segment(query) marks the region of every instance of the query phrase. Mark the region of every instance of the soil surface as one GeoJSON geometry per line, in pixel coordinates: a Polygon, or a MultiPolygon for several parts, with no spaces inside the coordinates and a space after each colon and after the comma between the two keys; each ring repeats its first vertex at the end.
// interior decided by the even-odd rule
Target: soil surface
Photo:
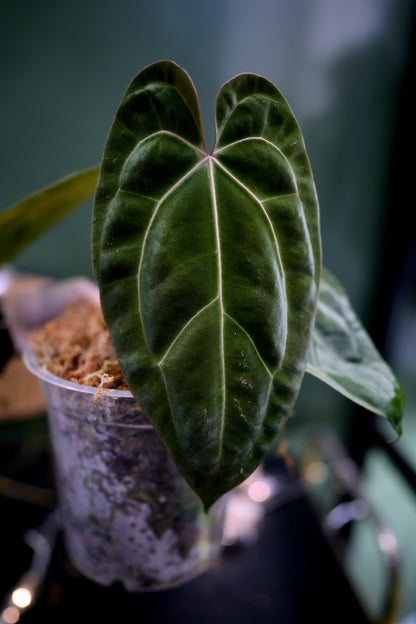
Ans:
{"type": "Polygon", "coordinates": [[[53,374],[64,379],[81,384],[96,387],[128,390],[127,384],[122,373],[112,345],[109,333],[100,309],[91,303],[78,302],[68,306],[61,315],[53,319],[40,328],[31,332],[29,336],[29,343],[37,357],[39,364],[43,366],[53,374]]]}

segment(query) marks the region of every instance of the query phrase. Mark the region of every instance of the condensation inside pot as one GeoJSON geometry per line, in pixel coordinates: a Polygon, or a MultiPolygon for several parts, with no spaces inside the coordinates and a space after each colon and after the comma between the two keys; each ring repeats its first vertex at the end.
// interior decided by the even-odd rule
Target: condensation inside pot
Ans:
{"type": "Polygon", "coordinates": [[[199,499],[180,474],[161,441],[134,399],[129,393],[118,392],[116,397],[111,393],[102,393],[97,397],[91,392],[79,392],[62,384],[57,386],[43,379],[41,383],[47,404],[61,514],[67,550],[72,563],[85,576],[105,586],[120,581],[128,591],[149,591],[178,586],[208,569],[220,554],[226,500],[222,499],[206,515],[199,499]]]}

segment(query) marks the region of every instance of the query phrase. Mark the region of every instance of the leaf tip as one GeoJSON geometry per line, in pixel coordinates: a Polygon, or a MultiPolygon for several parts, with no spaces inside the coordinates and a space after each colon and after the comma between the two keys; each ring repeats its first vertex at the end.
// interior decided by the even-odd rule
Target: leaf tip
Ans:
{"type": "Polygon", "coordinates": [[[402,422],[404,413],[405,405],[405,397],[403,388],[396,378],[395,389],[395,394],[393,398],[390,403],[389,408],[386,415],[389,422],[397,434],[397,438],[391,442],[396,442],[401,436],[403,432],[402,422]]]}

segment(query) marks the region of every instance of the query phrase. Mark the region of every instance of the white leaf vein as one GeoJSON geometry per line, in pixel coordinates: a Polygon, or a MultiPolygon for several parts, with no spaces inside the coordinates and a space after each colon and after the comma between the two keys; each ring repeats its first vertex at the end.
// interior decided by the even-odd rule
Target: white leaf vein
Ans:
{"type": "Polygon", "coordinates": [[[283,103],[277,98],[275,98],[260,92],[253,92],[239,100],[237,100],[235,96],[235,92],[233,92],[234,98],[234,105],[229,111],[227,115],[223,120],[222,124],[220,128],[218,128],[218,139],[220,138],[233,115],[240,106],[252,98],[260,97],[263,99],[267,99],[269,103],[268,110],[270,109],[270,104],[274,103],[274,104],[278,105],[283,103]]]}
{"type": "Polygon", "coordinates": [[[161,207],[168,197],[173,193],[189,178],[200,168],[201,168],[208,158],[208,155],[198,163],[185,174],[173,185],[170,188],[163,196],[156,205],[145,232],[138,267],[137,277],[139,286],[138,291],[138,307],[141,320],[142,318],[142,311],[140,282],[146,246],[149,235],[156,217],[161,207]]]}
{"type": "Polygon", "coordinates": [[[190,325],[205,311],[218,300],[218,296],[217,296],[204,306],[197,311],[185,324],[182,329],[178,332],[173,340],[167,348],[165,352],[159,361],[157,365],[161,367],[171,351],[190,325]]]}
{"type": "MultiPolygon", "coordinates": [[[[272,235],[281,275],[282,281],[284,299],[287,300],[286,287],[284,276],[284,271],[277,236],[268,213],[260,199],[245,185],[235,176],[219,161],[213,157],[212,157],[216,164],[221,169],[255,201],[261,209],[268,223],[272,235]]],[[[287,335],[287,315],[285,319],[286,330],[285,335],[287,335]]],[[[285,349],[285,345],[283,345],[283,350],[285,349]]]]}
{"type": "Polygon", "coordinates": [[[212,155],[215,157],[223,152],[227,150],[231,147],[248,142],[257,141],[262,142],[267,144],[276,151],[284,158],[290,168],[290,164],[285,154],[276,144],[262,136],[250,136],[248,137],[244,137],[235,141],[231,142],[224,146],[213,150],[212,155]]]}
{"type": "Polygon", "coordinates": [[[140,147],[144,143],[149,140],[155,137],[155,136],[164,135],[172,137],[178,140],[205,158],[207,156],[206,152],[189,141],[180,135],[171,131],[164,129],[160,130],[146,136],[140,141],[135,146],[133,151],[140,147]]]}
{"type": "MultiPolygon", "coordinates": [[[[220,334],[221,356],[222,399],[222,405],[221,422],[219,434],[219,442],[220,456],[222,451],[222,445],[225,423],[226,395],[225,364],[224,333],[224,311],[222,285],[222,270],[221,249],[218,211],[213,168],[213,158],[209,156],[208,160],[209,176],[211,188],[212,204],[214,220],[218,267],[218,298],[220,309],[220,334]]],[[[220,458],[217,463],[220,465],[220,458]]]]}
{"type": "Polygon", "coordinates": [[[261,355],[258,350],[252,338],[245,328],[232,316],[226,312],[223,314],[228,317],[232,323],[234,323],[245,335],[248,339],[254,350],[258,358],[262,364],[268,375],[273,378],[276,373],[271,371],[261,355]]]}

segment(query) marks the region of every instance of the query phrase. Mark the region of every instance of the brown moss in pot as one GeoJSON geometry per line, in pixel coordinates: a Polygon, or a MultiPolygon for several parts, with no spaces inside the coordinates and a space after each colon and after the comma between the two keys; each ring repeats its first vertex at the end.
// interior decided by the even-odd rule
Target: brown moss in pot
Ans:
{"type": "Polygon", "coordinates": [[[128,386],[125,380],[111,342],[110,336],[99,307],[86,301],[79,301],[67,306],[61,315],[51,320],[41,327],[31,332],[28,341],[32,350],[35,354],[39,365],[44,367],[53,374],[66,380],[95,387],[104,387],[121,390],[128,390],[128,386]]]}

